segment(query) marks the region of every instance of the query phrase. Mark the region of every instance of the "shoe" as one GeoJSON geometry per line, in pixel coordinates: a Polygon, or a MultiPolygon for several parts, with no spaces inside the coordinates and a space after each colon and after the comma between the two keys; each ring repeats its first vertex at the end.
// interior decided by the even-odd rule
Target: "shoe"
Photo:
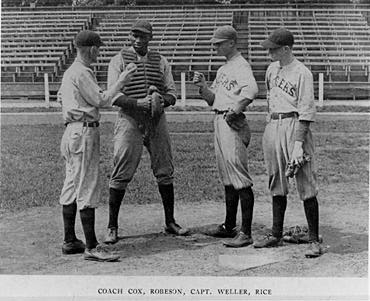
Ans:
{"type": "Polygon", "coordinates": [[[247,235],[240,231],[237,235],[237,236],[232,239],[232,240],[227,242],[223,242],[224,245],[228,247],[232,247],[237,248],[247,246],[253,244],[253,240],[251,236],[247,236],[247,235]]]}
{"type": "Polygon", "coordinates": [[[105,250],[99,245],[92,249],[86,249],[84,253],[84,259],[86,260],[104,262],[110,262],[117,261],[120,257],[119,255],[115,255],[105,250]]]}
{"type": "Polygon", "coordinates": [[[254,243],[254,248],[262,248],[275,247],[282,246],[283,242],[281,238],[278,238],[271,235],[268,235],[263,239],[254,243]]]}
{"type": "Polygon", "coordinates": [[[104,243],[109,244],[113,244],[117,242],[118,240],[118,229],[116,228],[108,228],[108,232],[105,238],[104,243]]]}
{"type": "Polygon", "coordinates": [[[168,223],[170,224],[166,225],[165,230],[166,233],[172,234],[180,236],[184,236],[189,234],[189,230],[185,228],[183,228],[177,224],[173,222],[174,223],[168,223]]]}
{"type": "Polygon", "coordinates": [[[217,228],[206,233],[207,235],[216,237],[227,238],[234,238],[237,234],[237,232],[234,227],[233,229],[229,230],[225,227],[225,224],[220,224],[222,225],[218,225],[217,228]]]}
{"type": "Polygon", "coordinates": [[[72,242],[64,242],[62,248],[62,253],[67,255],[74,254],[84,253],[85,249],[85,245],[82,241],[77,239],[78,240],[76,240],[72,242]]]}
{"type": "Polygon", "coordinates": [[[306,250],[305,257],[308,258],[315,258],[321,256],[323,253],[323,251],[320,243],[316,241],[314,242],[310,242],[310,244],[307,251],[306,250]]]}

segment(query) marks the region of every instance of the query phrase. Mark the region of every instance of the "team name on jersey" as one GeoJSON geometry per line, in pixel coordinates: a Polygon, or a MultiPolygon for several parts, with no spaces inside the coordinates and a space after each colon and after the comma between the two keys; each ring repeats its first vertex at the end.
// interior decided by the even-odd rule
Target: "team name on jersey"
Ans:
{"type": "Polygon", "coordinates": [[[227,90],[229,91],[233,89],[238,86],[238,84],[237,80],[234,79],[230,80],[225,73],[220,73],[217,77],[215,82],[216,86],[215,84],[216,87],[221,86],[222,86],[227,90]]]}
{"type": "Polygon", "coordinates": [[[283,78],[279,77],[279,75],[276,75],[276,77],[272,79],[273,86],[275,86],[279,88],[284,92],[293,97],[296,97],[296,90],[294,85],[290,82],[283,78]]]}

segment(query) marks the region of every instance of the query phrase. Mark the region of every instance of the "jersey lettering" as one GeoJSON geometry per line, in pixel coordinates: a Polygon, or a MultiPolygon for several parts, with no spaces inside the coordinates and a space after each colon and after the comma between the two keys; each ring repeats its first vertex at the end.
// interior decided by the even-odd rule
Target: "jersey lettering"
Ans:
{"type": "Polygon", "coordinates": [[[279,88],[285,93],[293,97],[297,96],[296,95],[296,90],[294,86],[291,82],[287,81],[283,78],[280,78],[278,74],[273,80],[273,84],[277,87],[279,88]]]}
{"type": "Polygon", "coordinates": [[[238,86],[238,84],[237,80],[234,79],[230,80],[225,73],[222,73],[218,76],[217,76],[215,84],[216,87],[220,86],[224,87],[227,91],[229,91],[233,89],[238,86]]]}

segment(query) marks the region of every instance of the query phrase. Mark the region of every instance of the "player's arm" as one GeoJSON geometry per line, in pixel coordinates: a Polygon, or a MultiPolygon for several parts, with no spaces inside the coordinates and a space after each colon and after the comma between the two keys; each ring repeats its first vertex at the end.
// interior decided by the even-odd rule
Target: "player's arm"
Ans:
{"type": "Polygon", "coordinates": [[[163,71],[164,76],[163,77],[164,81],[165,93],[162,95],[163,99],[163,106],[166,107],[175,105],[177,99],[177,95],[176,88],[172,73],[172,69],[170,65],[165,57],[161,56],[161,59],[160,64],[163,71]]]}
{"type": "Polygon", "coordinates": [[[304,154],[303,145],[308,133],[311,122],[313,122],[315,118],[316,110],[314,100],[313,78],[311,72],[306,72],[300,76],[297,96],[298,94],[297,104],[299,116],[299,120],[296,127],[295,134],[295,141],[293,150],[292,155],[292,161],[296,163],[302,163],[304,154]]]}
{"type": "Polygon", "coordinates": [[[77,79],[77,85],[81,94],[88,103],[96,107],[103,107],[111,103],[111,102],[123,86],[130,78],[131,72],[129,71],[122,72],[118,77],[115,83],[114,83],[105,91],[103,91],[97,82],[92,70],[89,69],[85,72],[81,72],[77,79]]]}
{"type": "Polygon", "coordinates": [[[253,102],[258,93],[258,86],[253,74],[250,66],[246,65],[238,74],[238,80],[239,86],[234,92],[234,94],[237,98],[235,106],[233,110],[236,114],[243,112],[248,105],[253,102]]]}
{"type": "Polygon", "coordinates": [[[215,94],[208,86],[205,80],[205,78],[204,74],[199,72],[195,72],[194,74],[193,83],[197,86],[199,87],[199,93],[203,99],[207,102],[209,106],[212,106],[214,102],[215,98],[215,94]]]}

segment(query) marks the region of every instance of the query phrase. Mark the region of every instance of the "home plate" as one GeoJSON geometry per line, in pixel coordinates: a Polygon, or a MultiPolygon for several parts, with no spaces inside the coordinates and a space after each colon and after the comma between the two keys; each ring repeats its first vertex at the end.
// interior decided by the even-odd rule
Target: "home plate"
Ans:
{"type": "Polygon", "coordinates": [[[254,268],[265,265],[270,264],[276,263],[288,260],[291,257],[280,252],[270,252],[272,251],[267,252],[259,250],[255,250],[251,249],[251,251],[247,253],[235,255],[219,255],[219,265],[224,267],[231,268],[237,270],[245,270],[254,268]]]}

